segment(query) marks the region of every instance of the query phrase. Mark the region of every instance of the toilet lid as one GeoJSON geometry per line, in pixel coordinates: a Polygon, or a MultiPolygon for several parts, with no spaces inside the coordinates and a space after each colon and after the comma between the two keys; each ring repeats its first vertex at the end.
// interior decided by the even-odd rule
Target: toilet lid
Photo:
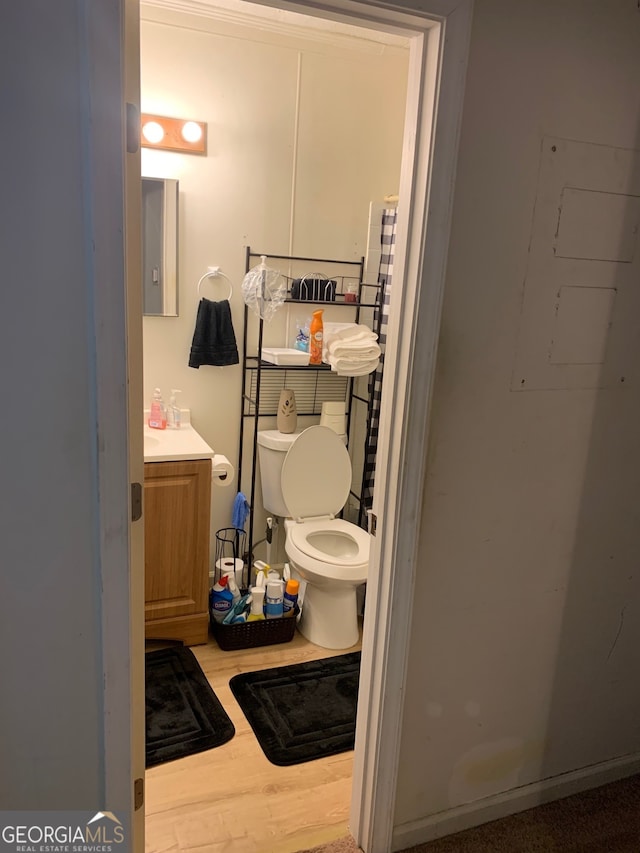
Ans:
{"type": "Polygon", "coordinates": [[[318,516],[336,515],[346,503],[351,485],[351,464],[348,452],[341,438],[330,428],[323,426],[313,426],[303,431],[288,451],[283,464],[281,476],[282,495],[291,516],[296,519],[318,516]]]}

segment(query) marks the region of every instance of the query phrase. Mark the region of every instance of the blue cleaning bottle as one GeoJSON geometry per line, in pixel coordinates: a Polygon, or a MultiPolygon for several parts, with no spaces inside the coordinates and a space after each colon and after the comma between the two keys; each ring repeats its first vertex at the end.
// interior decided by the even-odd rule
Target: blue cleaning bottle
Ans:
{"type": "Polygon", "coordinates": [[[265,613],[266,619],[279,618],[283,616],[283,584],[281,579],[268,579],[266,584],[265,607],[265,613]]]}
{"type": "Polygon", "coordinates": [[[227,585],[228,583],[228,577],[223,575],[210,590],[210,611],[213,619],[217,622],[221,623],[233,606],[233,596],[227,585]]]}

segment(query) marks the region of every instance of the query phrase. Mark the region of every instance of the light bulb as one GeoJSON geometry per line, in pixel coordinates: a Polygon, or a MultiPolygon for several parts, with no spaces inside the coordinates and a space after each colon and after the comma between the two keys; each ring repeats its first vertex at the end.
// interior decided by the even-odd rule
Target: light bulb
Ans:
{"type": "Polygon", "coordinates": [[[181,132],[182,136],[187,142],[194,143],[198,142],[202,136],[202,129],[200,125],[193,121],[187,121],[183,126],[181,132]]]}
{"type": "Polygon", "coordinates": [[[142,131],[143,135],[148,142],[153,144],[157,144],[164,138],[164,131],[162,127],[158,122],[151,121],[144,124],[142,131]]]}

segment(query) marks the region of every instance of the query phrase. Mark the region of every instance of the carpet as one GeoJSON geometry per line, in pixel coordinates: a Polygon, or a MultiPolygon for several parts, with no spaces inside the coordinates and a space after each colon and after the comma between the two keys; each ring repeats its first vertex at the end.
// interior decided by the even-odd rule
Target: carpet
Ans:
{"type": "MultiPolygon", "coordinates": [[[[567,797],[439,839],[407,848],[401,853],[637,853],[640,849],[640,774],[632,777],[567,797]]],[[[304,850],[297,853],[356,853],[360,850],[351,835],[333,842],[304,850]]]]}
{"type": "Polygon", "coordinates": [[[310,761],[353,749],[361,652],[354,652],[325,659],[236,675],[230,681],[231,690],[252,728],[265,755],[274,765],[287,766],[310,761]]]}
{"type": "Polygon", "coordinates": [[[150,767],[219,746],[231,739],[235,733],[234,727],[208,682],[193,653],[186,647],[173,647],[146,653],[145,658],[146,744],[146,766],[150,767]]]}

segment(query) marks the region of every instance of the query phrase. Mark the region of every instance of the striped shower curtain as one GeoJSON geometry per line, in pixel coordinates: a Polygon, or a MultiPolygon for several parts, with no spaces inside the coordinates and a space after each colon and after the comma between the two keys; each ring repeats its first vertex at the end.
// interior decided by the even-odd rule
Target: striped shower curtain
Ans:
{"type": "Polygon", "coordinates": [[[397,212],[396,207],[383,210],[382,218],[381,243],[381,254],[378,278],[380,301],[378,306],[375,310],[373,323],[374,329],[378,332],[381,354],[379,366],[369,377],[369,394],[370,406],[368,414],[367,444],[365,450],[365,456],[362,499],[363,512],[360,519],[360,525],[366,529],[368,525],[367,510],[372,508],[373,500],[381,398],[389,307],[393,270],[397,212]]]}

